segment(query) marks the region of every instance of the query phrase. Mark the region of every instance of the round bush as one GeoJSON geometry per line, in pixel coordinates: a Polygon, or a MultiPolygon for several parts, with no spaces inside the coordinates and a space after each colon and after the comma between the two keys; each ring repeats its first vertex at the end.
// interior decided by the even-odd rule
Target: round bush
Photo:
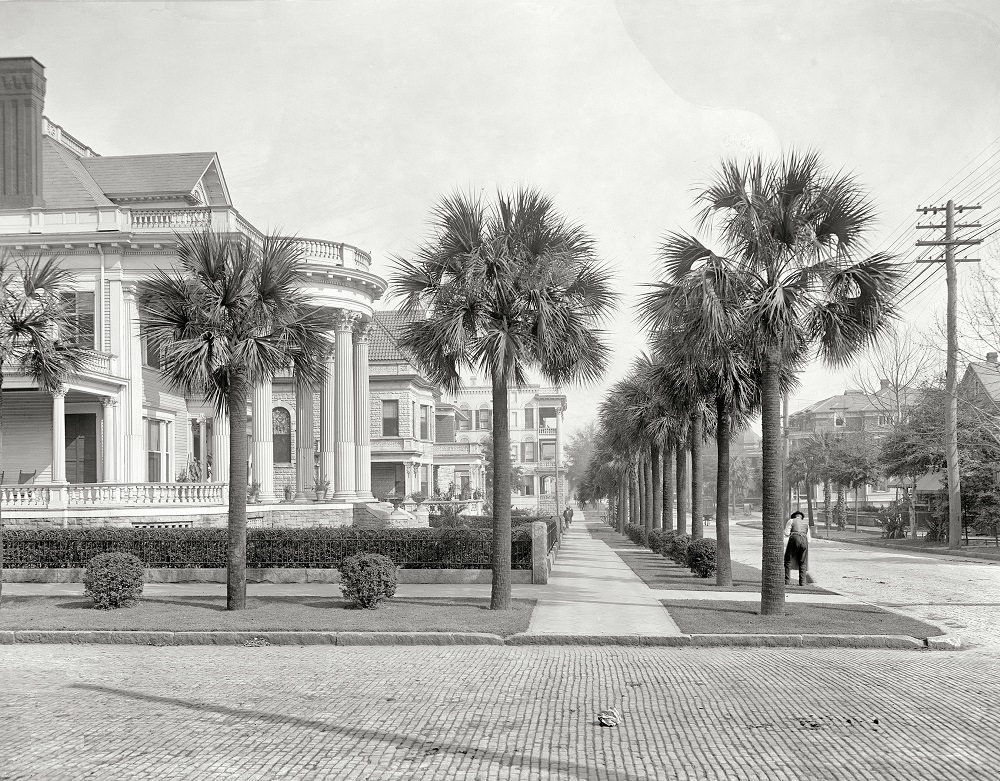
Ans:
{"type": "Polygon", "coordinates": [[[690,542],[690,536],[687,534],[675,534],[671,543],[670,558],[676,563],[683,566],[686,565],[687,553],[687,549],[690,542]]]}
{"type": "Polygon", "coordinates": [[[363,608],[376,609],[381,601],[394,596],[397,583],[396,566],[390,558],[381,554],[359,553],[345,559],[339,567],[341,579],[340,587],[344,598],[363,608]]]}
{"type": "Polygon", "coordinates": [[[693,573],[700,577],[705,578],[713,576],[716,572],[716,540],[703,538],[693,541],[688,545],[686,553],[686,563],[693,573]]]}
{"type": "Polygon", "coordinates": [[[666,558],[670,558],[673,541],[676,535],[676,531],[672,529],[668,529],[661,532],[659,539],[659,549],[656,551],[666,558]]]}
{"type": "Polygon", "coordinates": [[[661,540],[663,531],[656,529],[652,529],[647,536],[647,546],[653,551],[658,553],[660,548],[661,540]]]}
{"type": "Polygon", "coordinates": [[[91,597],[96,609],[111,609],[130,606],[137,600],[143,591],[144,577],[144,569],[142,561],[132,554],[122,553],[103,553],[94,557],[87,562],[84,576],[85,594],[91,597]]]}

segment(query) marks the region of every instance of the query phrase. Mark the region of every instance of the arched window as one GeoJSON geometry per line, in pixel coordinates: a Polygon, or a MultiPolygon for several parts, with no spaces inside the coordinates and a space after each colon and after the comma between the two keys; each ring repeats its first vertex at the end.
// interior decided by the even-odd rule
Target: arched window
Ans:
{"type": "Polygon", "coordinates": [[[275,464],[291,464],[291,420],[289,411],[281,407],[276,407],[272,411],[273,460],[275,464]]]}

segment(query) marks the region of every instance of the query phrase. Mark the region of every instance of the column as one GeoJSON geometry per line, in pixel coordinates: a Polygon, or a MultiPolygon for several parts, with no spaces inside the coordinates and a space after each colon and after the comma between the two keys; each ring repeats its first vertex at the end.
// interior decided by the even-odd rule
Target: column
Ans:
{"type": "Polygon", "coordinates": [[[371,441],[370,394],[368,356],[368,337],[371,327],[371,320],[357,323],[354,334],[353,350],[355,445],[355,483],[358,501],[375,501],[371,489],[371,441]]]}
{"type": "Polygon", "coordinates": [[[199,482],[208,482],[207,465],[207,454],[208,450],[207,433],[207,419],[205,415],[200,415],[197,419],[198,423],[199,439],[199,461],[200,477],[199,482]]]}
{"type": "Polygon", "coordinates": [[[312,387],[301,377],[296,374],[295,381],[296,407],[296,423],[295,427],[296,445],[296,487],[294,499],[298,502],[308,501],[304,491],[312,489],[314,465],[313,420],[313,398],[312,387]]]}
{"type": "Polygon", "coordinates": [[[358,315],[343,310],[337,320],[336,329],[335,380],[335,464],[334,499],[340,501],[356,499],[355,474],[355,441],[353,359],[353,325],[358,315]]]}
{"type": "Polygon", "coordinates": [[[271,502],[275,501],[273,479],[272,401],[272,385],[269,379],[255,385],[253,390],[252,413],[252,474],[251,483],[259,483],[259,498],[261,502],[271,502]]]}
{"type": "Polygon", "coordinates": [[[102,443],[103,471],[103,482],[112,483],[117,481],[117,463],[118,443],[116,436],[117,399],[113,397],[102,397],[102,409],[103,438],[102,443]]]}
{"type": "Polygon", "coordinates": [[[65,434],[65,397],[68,390],[63,386],[52,394],[53,401],[52,414],[52,450],[51,483],[66,483],[65,451],[66,447],[65,434]]]}
{"type": "MultiPolygon", "coordinates": [[[[142,412],[143,408],[142,355],[139,319],[135,295],[135,285],[122,285],[123,319],[121,365],[128,367],[124,374],[130,380],[123,397],[125,408],[121,413],[127,427],[122,439],[126,447],[125,460],[125,472],[122,482],[144,482],[146,478],[146,454],[145,431],[142,412]]],[[[114,318],[112,318],[112,331],[115,327],[114,318]]]]}
{"type": "Polygon", "coordinates": [[[320,480],[328,482],[331,489],[334,483],[334,471],[335,457],[334,452],[335,430],[334,424],[335,412],[335,387],[334,383],[335,369],[335,357],[331,355],[326,358],[320,389],[320,480]]]}
{"type": "Polygon", "coordinates": [[[229,455],[229,425],[228,416],[223,413],[217,413],[213,420],[212,435],[212,460],[211,481],[217,483],[228,483],[229,471],[228,467],[229,455]]]}

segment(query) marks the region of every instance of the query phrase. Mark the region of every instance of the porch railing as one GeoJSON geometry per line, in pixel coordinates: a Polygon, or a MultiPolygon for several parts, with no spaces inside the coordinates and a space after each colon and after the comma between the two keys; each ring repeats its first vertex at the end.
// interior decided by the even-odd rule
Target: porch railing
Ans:
{"type": "Polygon", "coordinates": [[[50,497],[50,488],[42,486],[20,485],[18,486],[0,486],[0,505],[7,508],[48,508],[50,497]]]}
{"type": "Polygon", "coordinates": [[[225,483],[199,483],[182,483],[72,484],[68,486],[68,507],[81,507],[104,506],[111,507],[165,505],[220,505],[226,502],[225,483]]]}
{"type": "Polygon", "coordinates": [[[227,483],[104,483],[100,484],[36,485],[0,486],[0,505],[5,509],[47,509],[51,510],[93,508],[117,508],[163,506],[202,506],[225,505],[227,501],[227,483]]]}

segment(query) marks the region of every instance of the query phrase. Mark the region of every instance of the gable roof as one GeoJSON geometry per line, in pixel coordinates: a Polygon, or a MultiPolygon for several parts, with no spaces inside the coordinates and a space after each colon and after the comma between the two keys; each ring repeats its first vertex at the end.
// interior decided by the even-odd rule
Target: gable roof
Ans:
{"type": "Polygon", "coordinates": [[[975,375],[975,376],[993,401],[1000,401],[1000,363],[986,361],[988,362],[980,362],[970,363],[966,371],[975,375]]]}
{"type": "Polygon", "coordinates": [[[192,192],[216,157],[213,152],[115,156],[79,158],[81,163],[103,192],[110,197],[116,197],[165,194],[169,193],[188,194],[192,192]]]}

